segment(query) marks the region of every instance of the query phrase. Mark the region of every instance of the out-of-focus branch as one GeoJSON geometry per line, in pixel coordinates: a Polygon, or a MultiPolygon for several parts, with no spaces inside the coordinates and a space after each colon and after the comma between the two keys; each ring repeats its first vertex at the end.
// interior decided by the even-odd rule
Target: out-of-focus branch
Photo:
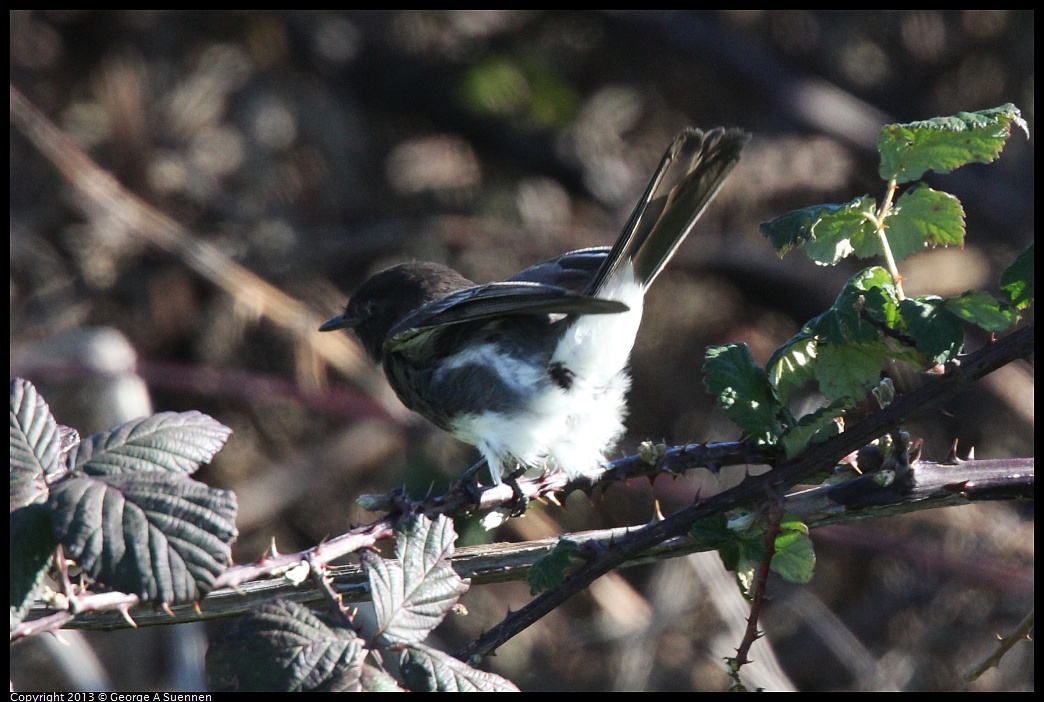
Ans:
{"type": "Polygon", "coordinates": [[[294,298],[228,258],[216,247],[195,237],[184,227],[127,190],[110,174],[97,165],[74,140],[60,130],[12,84],[10,88],[10,121],[89,203],[131,233],[160,249],[177,257],[198,274],[232,296],[240,309],[253,315],[266,318],[289,331],[299,342],[307,345],[317,356],[338,369],[381,402],[389,413],[401,417],[406,411],[370,370],[360,348],[345,335],[316,333],[322,317],[294,298]]]}

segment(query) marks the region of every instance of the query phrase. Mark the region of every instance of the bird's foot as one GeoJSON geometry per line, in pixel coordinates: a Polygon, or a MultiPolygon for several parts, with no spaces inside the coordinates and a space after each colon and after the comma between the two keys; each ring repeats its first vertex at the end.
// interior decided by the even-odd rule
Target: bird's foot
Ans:
{"type": "Polygon", "coordinates": [[[524,475],[527,469],[524,467],[520,467],[503,478],[503,482],[507,484],[511,487],[513,494],[513,498],[511,503],[512,509],[511,517],[522,516],[528,507],[529,499],[518,484],[518,479],[524,475]]]}

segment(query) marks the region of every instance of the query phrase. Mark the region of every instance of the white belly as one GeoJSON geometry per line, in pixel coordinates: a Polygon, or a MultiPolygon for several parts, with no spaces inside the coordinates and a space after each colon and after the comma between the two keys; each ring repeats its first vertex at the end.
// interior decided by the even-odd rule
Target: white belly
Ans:
{"type": "Polygon", "coordinates": [[[459,416],[454,422],[453,433],[461,439],[476,446],[488,461],[495,480],[519,467],[545,467],[551,470],[561,470],[573,477],[604,463],[606,452],[614,448],[625,429],[626,395],[630,385],[628,368],[629,356],[641,321],[643,290],[633,282],[633,277],[622,271],[616,278],[616,285],[608,285],[599,297],[623,301],[631,309],[624,313],[580,316],[559,343],[551,360],[571,372],[568,388],[553,381],[542,368],[540,378],[533,378],[532,369],[514,369],[509,379],[506,368],[499,374],[508,385],[527,387],[532,393],[525,412],[502,413],[489,411],[459,416]]]}

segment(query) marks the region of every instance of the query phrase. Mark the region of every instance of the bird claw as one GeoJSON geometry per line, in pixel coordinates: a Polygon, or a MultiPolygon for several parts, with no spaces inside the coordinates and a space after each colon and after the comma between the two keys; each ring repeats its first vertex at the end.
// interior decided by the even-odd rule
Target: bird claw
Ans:
{"type": "Polygon", "coordinates": [[[518,484],[518,479],[524,475],[526,471],[526,467],[520,467],[503,478],[503,482],[510,486],[513,492],[513,496],[511,504],[512,510],[511,517],[523,516],[528,507],[529,499],[518,484]]]}
{"type": "Polygon", "coordinates": [[[478,482],[477,474],[482,468],[489,464],[484,457],[477,462],[461,474],[451,488],[450,493],[459,490],[465,493],[472,503],[476,505],[480,503],[482,494],[481,487],[478,482]]]}

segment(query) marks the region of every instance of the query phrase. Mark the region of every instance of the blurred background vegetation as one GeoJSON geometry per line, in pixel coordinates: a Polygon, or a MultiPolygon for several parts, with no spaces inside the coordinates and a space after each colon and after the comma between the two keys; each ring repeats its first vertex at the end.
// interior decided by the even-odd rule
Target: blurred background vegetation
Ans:
{"type": "MultiPolygon", "coordinates": [[[[471,449],[404,412],[348,339],[320,340],[317,325],[338,311],[355,285],[378,268],[408,259],[439,260],[477,281],[493,280],[568,249],[611,243],[669,141],[683,127],[742,126],[755,134],[743,161],[651,294],[635,354],[627,453],[643,438],[676,443],[739,438],[703,390],[700,369],[706,344],[746,341],[759,362],[831,302],[845,280],[866,261],[823,269],[794,254],[780,261],[758,234],[758,224],[797,207],[883,193],[874,147],[881,125],[1015,103],[1034,131],[1034,12],[968,10],[860,12],[764,11],[621,12],[587,11],[11,11],[11,83],[130,192],[179,223],[176,244],[159,247],[129,220],[86,198],[13,126],[11,132],[11,373],[36,382],[59,420],[86,434],[151,411],[202,409],[235,430],[231,442],[200,478],[237,491],[241,512],[237,561],[257,560],[274,537],[282,552],[303,549],[372,517],[355,506],[355,497],[405,485],[412,495],[441,489],[476,457],[471,449]],[[303,304],[280,315],[264,280],[303,304]]],[[[805,589],[772,582],[756,683],[772,689],[1033,689],[1033,644],[1019,646],[976,684],[960,677],[1033,607],[1033,507],[987,504],[816,531],[817,575],[805,589]]],[[[722,661],[739,642],[733,587],[711,556],[636,568],[609,576],[500,650],[489,666],[527,690],[715,690],[727,686],[722,661]]],[[[928,179],[963,200],[969,228],[965,248],[924,253],[902,264],[909,294],[995,290],[1000,271],[1033,240],[1033,143],[1016,134],[998,162],[928,179]]],[[[13,689],[199,689],[200,630],[167,626],[162,630],[68,636],[73,646],[23,645],[12,650],[13,689]]],[[[1013,364],[907,428],[925,441],[925,459],[944,459],[954,439],[981,458],[1033,455],[1033,367],[1013,364]]],[[[657,499],[666,513],[739,477],[695,474],[613,487],[603,496],[573,495],[563,508],[538,504],[491,536],[459,522],[466,541],[523,539],[649,521],[657,499]]],[[[454,649],[529,600],[526,585],[478,586],[463,599],[470,612],[441,628],[442,645],[454,649]]]]}

